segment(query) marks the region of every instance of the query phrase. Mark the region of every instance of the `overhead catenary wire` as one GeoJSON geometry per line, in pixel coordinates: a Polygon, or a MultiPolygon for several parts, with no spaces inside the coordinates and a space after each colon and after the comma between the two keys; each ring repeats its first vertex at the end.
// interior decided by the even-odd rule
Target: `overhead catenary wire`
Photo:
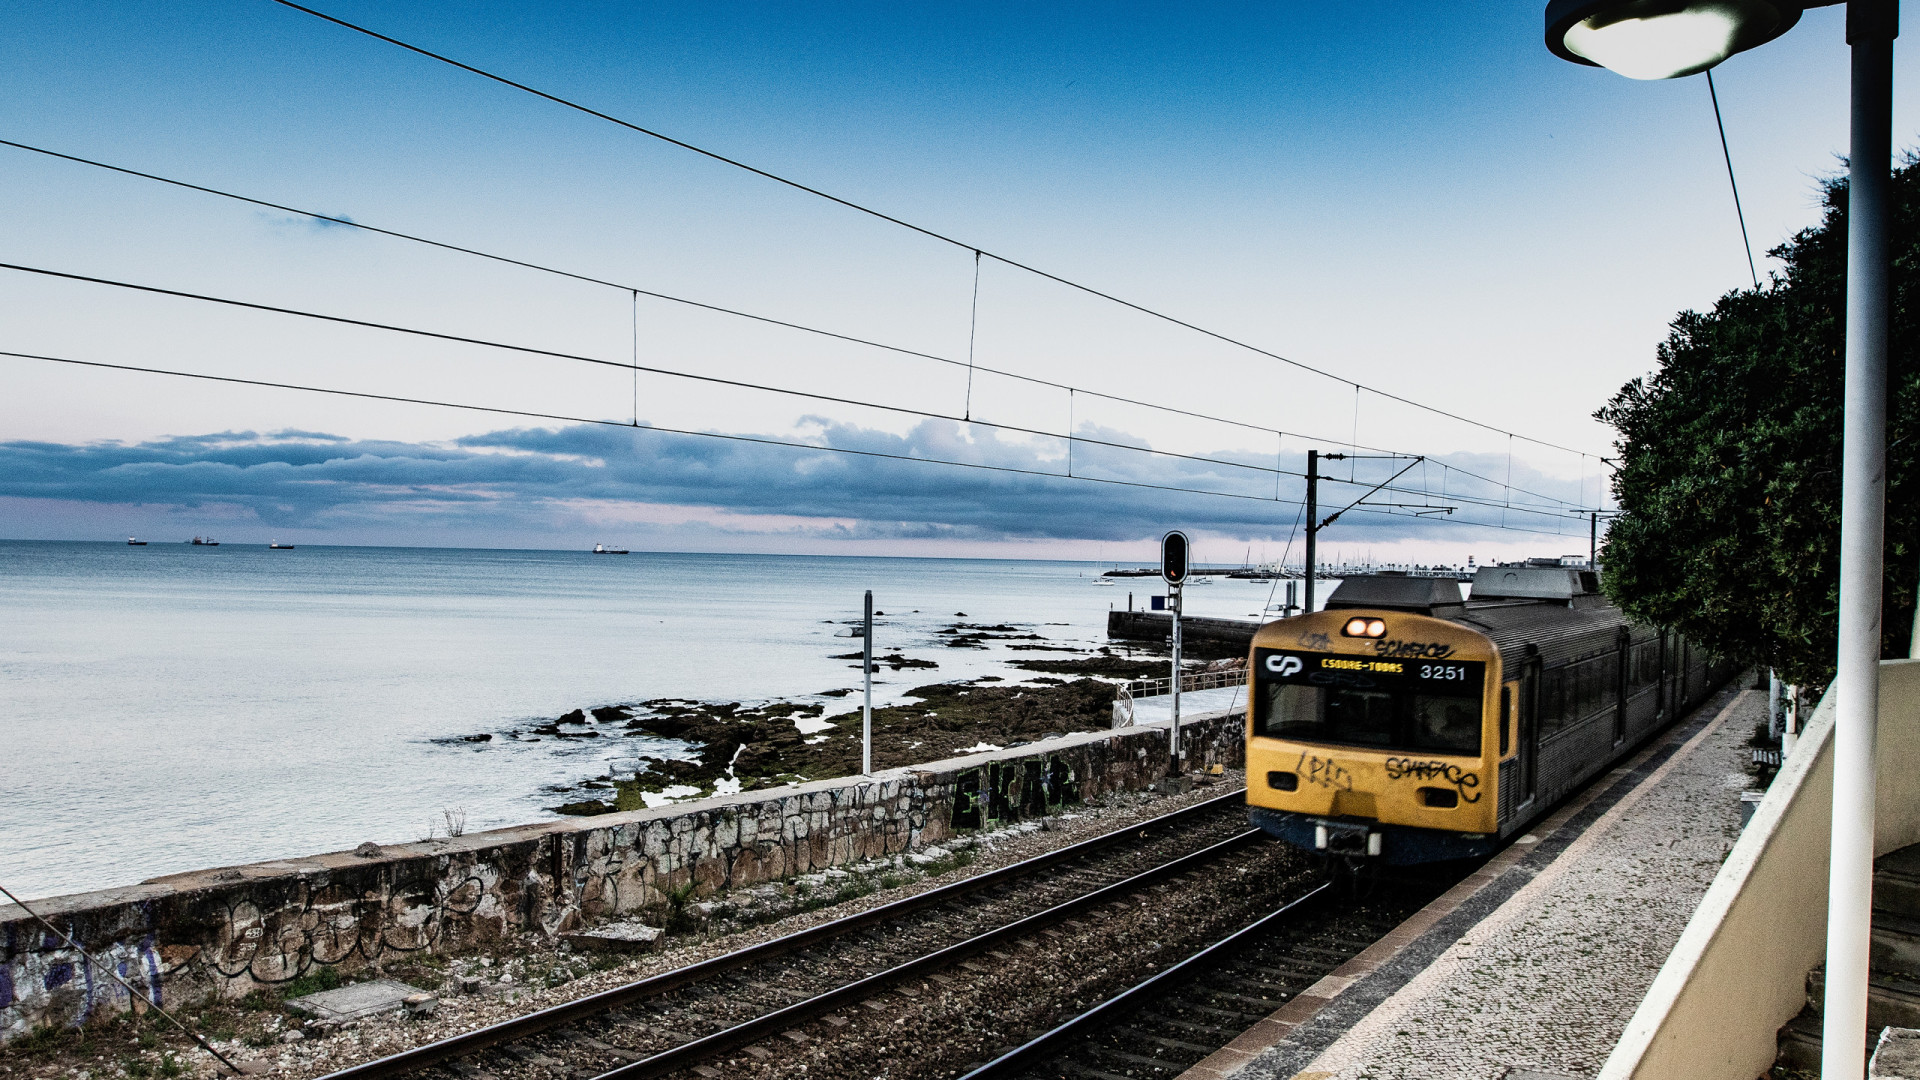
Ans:
{"type": "Polygon", "coordinates": [[[981,263],[980,251],[975,250],[973,264],[974,270],[969,325],[967,364],[967,375],[964,412],[967,419],[971,421],[971,396],[975,366],[981,263]]]}
{"type": "Polygon", "coordinates": [[[1760,288],[1752,248],[1742,210],[1726,135],[1713,79],[1712,70],[1708,69],[1705,73],[1730,185],[1743,242],[1743,251],[1749,264],[1750,274],[1755,290],[1760,288]]]}
{"type": "Polygon", "coordinates": [[[954,247],[971,251],[1002,264],[1227,344],[1381,397],[1495,433],[1525,440],[1532,444],[1572,454],[1581,453],[1577,449],[1525,435],[1362,383],[1065,277],[790,178],[577,102],[290,0],[271,0],[271,2],[634,132],[655,139],[954,247]]]}
{"type": "MultiPolygon", "coordinates": [[[[712,385],[749,390],[956,423],[969,423],[961,417],[934,411],[671,369],[613,360],[556,350],[269,304],[0,261],[0,269],[12,271],[330,323],[613,368],[627,369],[712,385]]],[[[1152,448],[1089,437],[1076,439],[1072,434],[975,419],[972,424],[1020,434],[1066,441],[1070,453],[1074,441],[1151,456],[1224,466],[1259,473],[1279,471],[1292,476],[1302,475],[1253,463],[1152,448]]],[[[1567,503],[1554,499],[1560,505],[1555,509],[1520,507],[1523,511],[1551,517],[1565,514],[1567,503]]]]}
{"type": "MultiPolygon", "coordinates": [[[[1053,389],[1092,396],[1103,400],[1253,431],[1270,432],[1283,438],[1288,434],[1310,441],[1333,442],[1328,439],[1072,385],[1021,373],[974,364],[972,325],[977,325],[979,255],[976,251],[973,320],[970,324],[969,355],[965,362],[932,353],[616,282],[587,274],[369,224],[339,215],[332,215],[2,138],[0,144],[32,153],[371,233],[629,293],[635,308],[635,353],[637,358],[637,297],[642,296],[906,356],[967,369],[968,389],[963,418],[972,423],[970,402],[974,370],[1053,389]]],[[[1557,505],[1586,511],[1583,505],[1523,488],[1511,488],[1511,472],[1506,483],[1463,468],[1430,454],[1435,463],[1481,481],[1514,490],[1557,505]]],[[[1360,388],[1355,386],[1356,429],[1350,445],[1362,450],[1397,453],[1386,448],[1357,444],[1357,413],[1360,388]]]]}
{"type": "MultiPolygon", "coordinates": [[[[1058,472],[818,444],[778,438],[647,424],[635,426],[626,421],[311,385],[123,363],[89,360],[2,349],[0,356],[121,372],[149,374],[259,388],[278,389],[365,400],[443,408],[494,415],[619,428],[634,432],[676,435],[865,458],[889,460],[1062,481],[1184,494],[1267,504],[1305,506],[1303,501],[1080,474],[1070,477],[1058,472]]],[[[1449,518],[1452,524],[1536,535],[1559,535],[1562,530],[1548,531],[1449,518]]],[[[1356,511],[1382,517],[1407,517],[1388,508],[1361,507],[1356,511]]]]}

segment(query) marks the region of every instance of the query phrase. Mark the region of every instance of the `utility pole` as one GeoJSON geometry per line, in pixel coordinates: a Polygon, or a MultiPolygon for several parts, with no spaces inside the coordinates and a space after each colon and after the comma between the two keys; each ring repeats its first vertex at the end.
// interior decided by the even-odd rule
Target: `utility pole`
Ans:
{"type": "Polygon", "coordinates": [[[1590,512],[1590,547],[1589,570],[1597,570],[1597,512],[1590,512]]]}
{"type": "Polygon", "coordinates": [[[1314,597],[1317,529],[1317,487],[1319,454],[1317,450],[1309,449],[1307,457],[1307,466],[1305,482],[1305,515],[1306,523],[1305,546],[1304,599],[1302,614],[1311,614],[1314,609],[1314,597]]]}

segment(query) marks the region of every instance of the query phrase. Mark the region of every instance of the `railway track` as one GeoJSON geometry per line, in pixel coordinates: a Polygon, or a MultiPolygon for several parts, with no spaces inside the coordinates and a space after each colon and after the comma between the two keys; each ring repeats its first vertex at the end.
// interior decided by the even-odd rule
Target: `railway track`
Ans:
{"type": "Polygon", "coordinates": [[[1341,883],[1327,882],[1167,968],[965,1074],[962,1080],[1125,1080],[1179,1076],[1374,943],[1465,874],[1456,869],[1379,880],[1369,894],[1355,899],[1341,883]]]}
{"type": "Polygon", "coordinates": [[[813,1058],[840,1033],[857,1042],[868,1039],[878,1014],[966,981],[1006,970],[1013,949],[1043,950],[1047,935],[1105,917],[1125,904],[1150,905],[1139,896],[1176,880],[1214,875],[1232,863],[1243,876],[1253,864],[1269,870],[1299,861],[1245,826],[1243,794],[1237,790],[1207,802],[1010,866],[580,1000],[330,1074],[328,1080],[451,1080],[636,1080],[691,1071],[708,1076],[780,1071],[778,1057],[813,1058]]]}

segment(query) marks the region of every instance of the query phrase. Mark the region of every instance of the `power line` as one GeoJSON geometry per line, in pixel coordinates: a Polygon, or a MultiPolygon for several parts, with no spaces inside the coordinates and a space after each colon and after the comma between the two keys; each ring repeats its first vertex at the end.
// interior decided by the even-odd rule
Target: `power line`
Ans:
{"type": "MultiPolygon", "coordinates": [[[[0,262],[0,269],[313,320],[620,369],[641,372],[738,389],[743,389],[957,423],[968,423],[1004,431],[1066,441],[1069,453],[1076,442],[1148,455],[1229,467],[1259,473],[1299,476],[1303,474],[1245,462],[1146,447],[983,420],[968,420],[935,411],[866,401],[860,399],[637,364],[637,355],[631,363],[554,350],[286,307],[24,265],[0,262]]],[[[1512,509],[1547,516],[1564,514],[1565,501],[1555,500],[1562,508],[1555,510],[1530,509],[1523,504],[1512,509]]],[[[1482,504],[1478,500],[1456,497],[1458,501],[1482,504]]]]}
{"type": "MultiPolygon", "coordinates": [[[[70,162],[397,239],[626,292],[636,300],[639,295],[722,314],[967,369],[968,391],[964,421],[972,422],[970,404],[972,375],[976,370],[1053,389],[1085,394],[1109,401],[1235,427],[1322,442],[1330,440],[1099,391],[991,367],[977,366],[973,361],[974,329],[977,325],[979,252],[975,252],[975,276],[968,360],[964,362],[931,353],[624,284],[578,272],[368,224],[343,216],[331,215],[2,138],[0,145],[70,162]]],[[[1435,463],[1479,480],[1562,506],[1587,511],[1577,503],[1522,488],[1450,464],[1443,459],[1428,455],[1435,463]]],[[[1349,442],[1356,447],[1376,452],[1396,452],[1349,442]]],[[[637,358],[637,309],[634,313],[635,353],[637,358]]]]}
{"type": "MultiPolygon", "coordinates": [[[[668,427],[653,424],[637,425],[625,421],[317,386],[138,365],[85,360],[0,349],[0,356],[123,372],[150,374],[236,385],[294,391],[367,400],[434,407],[513,417],[619,428],[631,431],[678,435],[776,447],[959,468],[1040,478],[1273,504],[1304,506],[1302,501],[1084,475],[1069,476],[1051,471],[850,448],[739,434],[668,427]]],[[[1546,536],[1564,535],[1561,531],[1552,532],[1449,518],[1444,520],[1459,525],[1546,536]]],[[[1408,517],[1387,510],[1362,507],[1355,511],[1382,517],[1408,517]]]]}
{"type": "MultiPolygon", "coordinates": [[[[650,296],[656,300],[664,300],[691,307],[699,307],[722,314],[776,326],[793,331],[806,332],[857,344],[903,356],[917,357],[962,368],[962,361],[900,346],[896,346],[837,332],[788,321],[737,309],[719,306],[698,300],[688,300],[682,296],[676,296],[637,286],[607,280],[545,264],[496,254],[461,245],[411,233],[402,233],[393,229],[385,229],[346,217],[309,209],[303,209],[242,194],[238,194],[203,184],[192,183],[143,171],[90,158],[80,158],[74,154],[64,154],[58,150],[49,150],[43,146],[32,146],[26,142],[16,142],[7,138],[0,138],[0,146],[11,146],[17,150],[22,150],[63,161],[70,161],[127,176],[163,184],[168,184],[196,192],[202,192],[230,200],[264,208],[293,213],[319,221],[324,221],[370,233],[424,245],[476,258],[489,259],[524,269],[530,269],[576,281],[586,282],[626,292],[636,300],[641,296],[650,296]]],[[[1301,432],[1289,432],[1279,429],[1271,429],[1225,417],[1216,417],[1207,413],[1200,413],[1172,405],[1156,404],[1105,392],[1098,390],[1090,390],[1084,386],[1076,386],[1048,379],[1038,379],[1032,375],[1024,375],[991,367],[975,367],[973,360],[973,338],[971,330],[968,339],[968,361],[964,361],[964,366],[968,371],[968,408],[962,419],[968,423],[975,423],[972,418],[972,387],[973,371],[984,371],[989,374],[1019,380],[1058,390],[1065,390],[1070,394],[1085,394],[1120,404],[1133,405],[1186,417],[1242,429],[1269,432],[1282,439],[1288,433],[1297,438],[1305,438],[1313,443],[1316,439],[1301,432]]],[[[1580,510],[1580,505],[1540,492],[1533,492],[1527,488],[1515,488],[1511,482],[1504,482],[1480,475],[1468,469],[1462,469],[1445,461],[1439,457],[1432,457],[1436,463],[1463,475],[1492,484],[1497,484],[1506,490],[1514,490],[1562,507],[1575,507],[1580,510]]],[[[975,294],[973,294],[973,321],[970,326],[977,325],[977,313],[979,306],[979,252],[975,252],[975,294]]],[[[637,369],[637,308],[634,312],[634,330],[636,337],[634,344],[634,356],[636,356],[636,378],[637,369]]],[[[1376,446],[1367,446],[1366,451],[1393,453],[1376,446]]],[[[1298,473],[1285,473],[1277,468],[1274,472],[1298,477],[1298,473]]],[[[984,425],[986,421],[976,421],[984,425]]],[[[1327,440],[1317,440],[1317,442],[1327,442],[1327,440]]]]}
{"type": "Polygon", "coordinates": [[[1294,367],[1400,403],[1486,430],[1571,454],[1582,454],[1579,450],[1524,435],[1360,383],[1227,335],[999,254],[842,197],[621,118],[289,0],[271,0],[277,4],[638,133],[936,240],[1154,318],[1294,367]]]}
{"type": "Polygon", "coordinates": [[[1706,75],[1717,128],[1729,177],[1730,186],[1743,239],[1743,250],[1749,263],[1750,274],[1755,290],[1760,288],[1750,242],[1739,197],[1726,136],[1712,76],[1711,69],[1707,69],[1706,75]]]}
{"type": "Polygon", "coordinates": [[[640,372],[729,387],[803,398],[820,402],[869,408],[929,419],[971,424],[1022,434],[1073,441],[1260,472],[1274,471],[1266,466],[1067,435],[1043,430],[979,420],[969,420],[930,410],[866,401],[859,399],[639,364],[637,360],[624,362],[554,350],[286,307],[11,263],[0,263],[1,269],[278,314],[364,328],[640,372]]]}

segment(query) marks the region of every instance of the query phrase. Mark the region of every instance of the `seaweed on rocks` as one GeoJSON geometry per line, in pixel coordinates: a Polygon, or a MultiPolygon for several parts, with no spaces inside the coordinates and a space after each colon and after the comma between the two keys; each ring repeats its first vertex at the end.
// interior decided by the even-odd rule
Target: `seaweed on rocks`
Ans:
{"type": "MultiPolygon", "coordinates": [[[[875,768],[893,768],[954,756],[964,749],[984,742],[1000,746],[1037,740],[1072,731],[1100,730],[1110,727],[1115,686],[1092,679],[1079,679],[1054,685],[989,686],[978,683],[942,683],[918,687],[908,692],[910,700],[873,711],[873,751],[875,768]]],[[[853,774],[859,770],[861,714],[857,710],[826,718],[834,727],[783,751],[777,767],[794,778],[819,779],[853,774]]]]}
{"type": "MultiPolygon", "coordinates": [[[[673,751],[636,754],[631,773],[612,776],[613,800],[587,799],[553,808],[561,814],[585,815],[644,808],[648,796],[679,790],[709,794],[727,779],[738,781],[741,790],[850,775],[860,770],[861,712],[857,709],[827,717],[821,704],[787,702],[756,706],[733,702],[705,703],[663,698],[627,707],[626,733],[672,739],[691,746],[690,759],[673,751]],[[797,717],[821,719],[828,727],[805,735],[792,722],[797,717]]],[[[884,769],[942,759],[983,743],[999,746],[1018,745],[1077,731],[1109,728],[1116,686],[1094,678],[1046,679],[1024,684],[988,685],[1001,680],[990,676],[975,682],[929,684],[907,691],[907,701],[873,710],[874,765],[884,769]]]]}
{"type": "MultiPolygon", "coordinates": [[[[873,659],[875,668],[885,666],[895,671],[905,668],[932,669],[939,666],[936,662],[918,658],[909,658],[898,652],[886,655],[876,655],[873,659]]],[[[827,659],[859,661],[863,659],[864,653],[857,652],[831,656],[827,659]]],[[[860,666],[855,664],[856,669],[860,666]]]]}

